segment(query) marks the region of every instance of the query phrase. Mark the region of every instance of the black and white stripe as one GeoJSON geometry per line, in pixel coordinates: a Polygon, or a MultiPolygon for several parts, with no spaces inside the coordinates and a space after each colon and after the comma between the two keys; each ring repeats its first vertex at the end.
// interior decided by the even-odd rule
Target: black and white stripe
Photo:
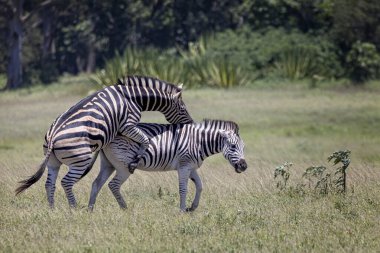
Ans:
{"type": "Polygon", "coordinates": [[[135,125],[140,121],[142,111],[160,111],[170,123],[189,123],[193,122],[181,97],[182,88],[150,77],[128,76],[120,81],[115,85],[104,88],[85,98],[69,109],[55,120],[46,134],[44,147],[45,159],[34,176],[20,182],[21,186],[16,189],[16,195],[29,187],[41,177],[47,165],[49,171],[47,180],[45,185],[50,206],[54,206],[54,198],[55,184],[60,165],[65,164],[69,167],[69,171],[61,182],[69,202],[69,206],[76,206],[76,201],[72,189],[73,185],[91,169],[99,150],[112,141],[117,134],[127,137],[139,144],[139,150],[134,155],[139,158],[149,145],[149,137],[135,125]]]}
{"type": "MultiPolygon", "coordinates": [[[[239,173],[247,169],[247,165],[244,158],[244,144],[238,133],[238,126],[235,122],[216,120],[206,120],[197,124],[175,124],[169,125],[140,123],[137,126],[152,140],[137,169],[148,171],[160,171],[177,170],[179,179],[180,209],[183,211],[190,211],[194,210],[198,207],[202,185],[201,180],[196,171],[207,157],[222,152],[224,156],[236,170],[239,173]],[[189,177],[195,183],[196,189],[196,194],[191,207],[186,209],[185,203],[187,191],[187,185],[189,177]]],[[[109,182],[109,187],[117,200],[121,208],[126,208],[126,204],[120,193],[120,187],[128,178],[130,174],[126,167],[133,158],[138,150],[138,144],[131,140],[122,136],[116,136],[114,140],[101,151],[101,168],[98,176],[93,183],[92,188],[89,205],[89,209],[92,209],[95,203],[98,192],[116,168],[116,176],[109,182]]]]}

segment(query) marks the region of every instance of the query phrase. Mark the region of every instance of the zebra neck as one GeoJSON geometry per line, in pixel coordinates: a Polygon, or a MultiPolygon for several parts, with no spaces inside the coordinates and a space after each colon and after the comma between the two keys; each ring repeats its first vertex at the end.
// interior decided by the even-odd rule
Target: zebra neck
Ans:
{"type": "Polygon", "coordinates": [[[171,98],[169,94],[163,93],[165,94],[145,94],[147,95],[143,97],[143,104],[141,104],[141,107],[143,111],[158,111],[164,113],[165,113],[169,110],[170,106],[171,98]]]}
{"type": "Polygon", "coordinates": [[[127,87],[125,95],[130,101],[134,101],[132,102],[142,110],[140,111],[159,111],[163,113],[167,112],[170,107],[171,96],[169,93],[160,92],[157,90],[146,88],[147,89],[142,89],[138,87],[133,86],[131,87],[127,87]]]}
{"type": "Polygon", "coordinates": [[[220,135],[216,132],[218,130],[214,129],[208,130],[205,129],[200,132],[200,152],[202,159],[202,160],[208,157],[218,153],[222,152],[222,139],[220,135]]]}

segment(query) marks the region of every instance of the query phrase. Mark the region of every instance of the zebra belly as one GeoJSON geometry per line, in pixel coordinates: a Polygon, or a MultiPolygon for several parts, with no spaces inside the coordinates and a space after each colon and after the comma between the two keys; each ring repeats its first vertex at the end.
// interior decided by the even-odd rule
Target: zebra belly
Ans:
{"type": "Polygon", "coordinates": [[[175,165],[179,164],[176,162],[176,159],[173,159],[173,160],[167,163],[158,165],[156,166],[151,166],[144,164],[138,166],[137,169],[145,171],[166,171],[177,170],[178,166],[175,165]]]}
{"type": "MultiPolygon", "coordinates": [[[[107,158],[114,166],[118,168],[127,170],[129,164],[135,160],[138,151],[140,147],[137,143],[127,138],[118,136],[108,145],[104,146],[103,151],[107,158]]],[[[143,156],[137,168],[137,169],[147,171],[163,171],[176,170],[178,166],[178,160],[176,156],[173,151],[154,151],[151,145],[143,156]]]]}

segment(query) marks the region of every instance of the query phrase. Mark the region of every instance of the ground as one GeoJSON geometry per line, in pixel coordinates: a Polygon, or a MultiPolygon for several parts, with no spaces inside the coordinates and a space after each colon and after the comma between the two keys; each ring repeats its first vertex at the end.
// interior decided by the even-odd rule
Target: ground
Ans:
{"type": "MultiPolygon", "coordinates": [[[[199,121],[205,118],[234,120],[240,125],[241,134],[246,146],[245,155],[249,167],[246,172],[238,174],[220,154],[205,161],[199,172],[205,186],[199,207],[194,213],[184,214],[179,212],[179,202],[177,176],[175,172],[155,173],[136,171],[121,189],[129,207],[125,211],[120,209],[107,187],[102,188],[93,213],[87,212],[86,207],[92,182],[99,169],[98,162],[90,173],[73,188],[80,204],[78,209],[69,209],[62,187],[57,183],[56,206],[55,210],[49,210],[45,194],[44,183],[46,176],[20,196],[14,197],[14,191],[18,181],[34,173],[43,158],[42,152],[43,136],[54,118],[94,89],[85,78],[65,78],[58,83],[47,87],[42,86],[11,92],[0,93],[0,234],[0,252],[56,252],[61,251],[80,252],[126,252],[176,252],[183,251],[206,252],[298,252],[340,252],[344,251],[365,252],[380,252],[380,89],[325,88],[311,90],[304,87],[257,88],[245,87],[231,90],[213,89],[184,90],[184,99],[195,120],[199,121]],[[348,171],[348,191],[346,196],[336,195],[321,196],[310,192],[302,194],[292,191],[278,192],[273,178],[274,168],[286,161],[294,163],[288,185],[293,186],[301,182],[303,170],[312,165],[332,166],[325,160],[332,152],[341,149],[351,149],[352,161],[348,171]]],[[[165,122],[163,117],[157,113],[144,113],[143,122],[165,122]]],[[[59,179],[67,172],[67,168],[62,166],[59,179]]],[[[189,204],[194,193],[194,188],[191,182],[189,204]]]]}

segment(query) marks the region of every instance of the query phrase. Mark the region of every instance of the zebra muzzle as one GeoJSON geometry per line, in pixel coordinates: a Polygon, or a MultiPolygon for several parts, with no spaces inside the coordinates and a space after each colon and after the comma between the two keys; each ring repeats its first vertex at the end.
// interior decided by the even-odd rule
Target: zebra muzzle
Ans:
{"type": "Polygon", "coordinates": [[[247,168],[247,164],[245,160],[246,159],[241,159],[233,166],[235,167],[235,171],[238,173],[240,173],[246,170],[247,168]]]}

